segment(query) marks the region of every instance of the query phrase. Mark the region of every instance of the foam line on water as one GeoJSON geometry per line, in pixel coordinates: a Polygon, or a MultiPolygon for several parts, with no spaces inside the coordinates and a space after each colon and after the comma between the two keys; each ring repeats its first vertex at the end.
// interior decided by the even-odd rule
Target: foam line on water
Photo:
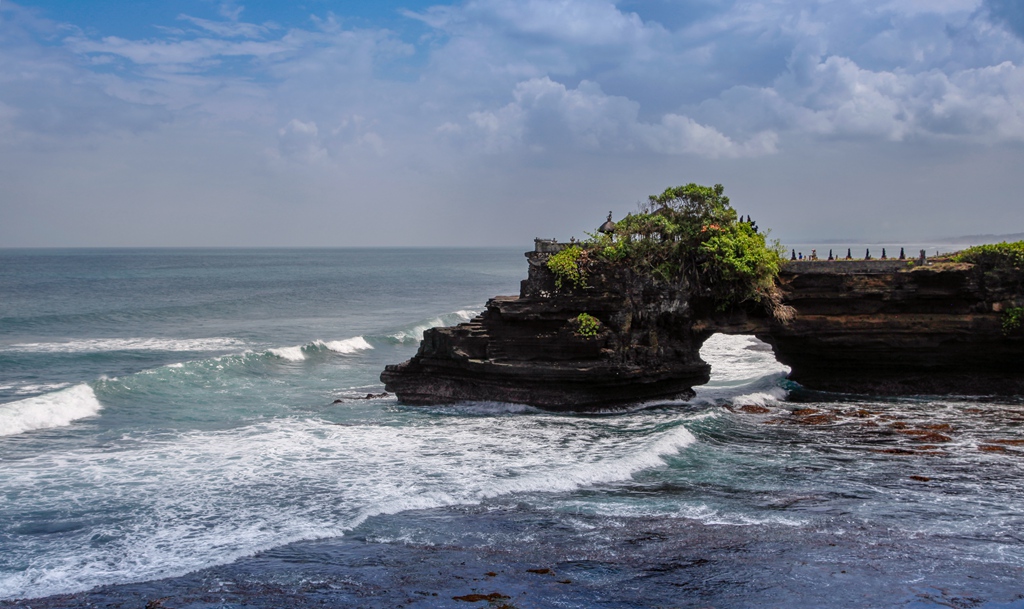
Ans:
{"type": "Polygon", "coordinates": [[[678,498],[668,501],[653,501],[643,504],[622,501],[596,502],[580,500],[573,497],[553,503],[548,509],[615,517],[663,518],[680,518],[696,520],[708,525],[757,526],[773,525],[793,527],[807,525],[808,519],[786,514],[766,514],[731,512],[725,512],[700,502],[680,502],[678,498]]]}
{"type": "Polygon", "coordinates": [[[174,352],[221,351],[241,348],[245,346],[244,342],[238,339],[223,337],[214,337],[210,338],[182,339],[154,338],[106,338],[84,339],[60,342],[19,343],[0,348],[3,351],[45,353],[87,353],[121,351],[169,351],[174,352]]]}
{"type": "MultiPolygon", "coordinates": [[[[414,495],[403,495],[395,499],[383,501],[363,509],[352,525],[356,526],[370,516],[395,513],[408,510],[433,508],[461,504],[475,504],[487,499],[516,493],[551,493],[568,492],[596,485],[624,481],[642,470],[665,466],[664,457],[674,454],[696,442],[696,438],[681,424],[644,442],[625,450],[620,446],[614,447],[623,454],[610,455],[607,447],[575,461],[567,455],[536,461],[520,458],[515,464],[489,463],[492,467],[499,466],[496,471],[489,471],[487,478],[474,480],[469,472],[463,472],[461,488],[414,495]]],[[[550,446],[536,446],[536,454],[550,452],[550,446]]]]}
{"type": "MultiPolygon", "coordinates": [[[[45,383],[43,384],[27,384],[18,386],[14,393],[17,395],[24,395],[41,393],[54,391],[68,387],[72,384],[70,383],[45,383]]],[[[8,386],[6,387],[0,387],[0,389],[9,389],[15,386],[8,386]]]]}
{"type": "Polygon", "coordinates": [[[85,383],[67,389],[0,405],[0,436],[13,435],[35,430],[65,426],[77,420],[96,415],[102,408],[92,388],[85,383]]]}

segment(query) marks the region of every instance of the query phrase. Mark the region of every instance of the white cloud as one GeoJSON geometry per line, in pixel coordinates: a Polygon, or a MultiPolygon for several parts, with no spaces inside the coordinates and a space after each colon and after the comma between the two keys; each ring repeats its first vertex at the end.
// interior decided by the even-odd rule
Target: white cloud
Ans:
{"type": "Polygon", "coordinates": [[[749,131],[769,129],[798,134],[898,141],[916,137],[979,143],[994,143],[1004,141],[1024,141],[1024,69],[1010,62],[984,68],[960,70],[947,75],[939,70],[916,73],[865,70],[848,58],[831,56],[819,60],[808,69],[783,75],[769,88],[738,87],[702,104],[700,115],[726,121],[733,116],[743,116],[742,128],[749,131]]]}
{"type": "Polygon", "coordinates": [[[250,23],[238,22],[237,20],[229,21],[218,21],[208,20],[183,14],[178,16],[179,20],[187,21],[215,35],[228,38],[234,38],[238,37],[249,38],[259,38],[269,33],[275,27],[267,24],[261,25],[250,23]]]}
{"type": "Polygon", "coordinates": [[[374,122],[358,115],[342,117],[331,129],[321,128],[315,121],[304,121],[293,118],[278,130],[278,148],[270,153],[273,158],[307,163],[324,164],[333,159],[349,158],[353,155],[381,157],[388,153],[384,138],[374,130],[374,122]]]}
{"type": "Polygon", "coordinates": [[[327,151],[321,144],[319,138],[319,129],[314,121],[304,122],[297,119],[292,119],[284,127],[279,130],[280,149],[284,156],[296,157],[307,162],[314,162],[324,159],[327,155],[327,151]]]}
{"type": "MultiPolygon", "coordinates": [[[[574,90],[545,77],[521,82],[515,88],[512,102],[497,110],[470,113],[469,120],[480,136],[483,148],[490,152],[506,151],[521,146],[534,150],[549,150],[567,147],[593,151],[620,152],[637,150],[667,154],[691,154],[710,158],[756,156],[775,152],[776,136],[769,132],[759,133],[746,142],[737,142],[709,126],[700,124],[688,117],[675,114],[665,114],[657,124],[639,120],[639,104],[627,98],[605,94],[596,83],[584,81],[574,90]]],[[[448,126],[445,131],[456,131],[448,126]]]]}
{"type": "Polygon", "coordinates": [[[75,36],[66,40],[68,48],[75,52],[85,54],[105,54],[123,57],[138,65],[173,65],[188,66],[219,57],[243,56],[266,57],[296,48],[285,41],[269,41],[265,42],[251,41],[235,42],[208,38],[174,41],[157,40],[137,41],[111,36],[97,41],[75,36]]]}
{"type": "Polygon", "coordinates": [[[955,14],[976,11],[982,4],[982,0],[892,0],[881,5],[881,9],[907,15],[934,14],[955,14]]]}
{"type": "MultiPolygon", "coordinates": [[[[622,196],[626,186],[666,180],[729,181],[715,176],[734,172],[742,183],[804,165],[800,150],[816,160],[856,148],[859,160],[915,149],[956,158],[964,150],[1012,149],[1024,140],[1024,42],[1011,32],[1006,0],[909,0],[672,2],[644,0],[621,4],[605,0],[465,0],[416,14],[419,38],[376,27],[352,28],[344,17],[326,14],[282,25],[243,22],[241,5],[227,1],[155,27],[153,37],[133,38],[46,20],[5,0],[0,16],[0,161],[27,159],[26,150],[60,151],[63,165],[5,174],[2,194],[43,192],[28,177],[60,172],[70,193],[100,188],[93,200],[135,199],[128,170],[103,180],[83,177],[100,167],[132,167],[139,157],[162,159],[145,170],[166,201],[185,182],[191,197],[208,185],[219,193],[232,190],[215,176],[260,176],[259,197],[267,207],[289,198],[293,184],[318,184],[301,191],[311,204],[332,205],[338,192],[383,193],[382,184],[430,184],[416,205],[401,203],[409,188],[394,188],[399,215],[426,223],[473,209],[484,195],[497,214],[503,202],[555,200],[546,192],[567,181],[600,183],[622,196]],[[205,155],[205,182],[193,179],[189,162],[169,162],[194,142],[224,142],[232,158],[205,155]],[[679,18],[658,20],[659,10],[679,18]]],[[[610,203],[614,196],[595,187],[594,196],[610,203]]],[[[835,161],[837,174],[858,169],[835,161]]],[[[991,183],[1011,184],[1009,173],[991,183]]],[[[906,168],[892,160],[894,174],[906,168]]]]}
{"type": "Polygon", "coordinates": [[[613,3],[602,0],[471,0],[457,9],[457,18],[452,11],[442,11],[438,13],[446,18],[433,20],[434,27],[458,29],[467,23],[490,25],[515,36],[531,36],[544,40],[592,47],[630,45],[644,41],[661,30],[656,26],[645,25],[636,13],[623,13],[613,3]]]}
{"type": "Polygon", "coordinates": [[[672,114],[664,115],[659,125],[638,125],[638,129],[652,150],[669,154],[690,154],[712,158],[733,158],[761,156],[777,152],[778,135],[772,131],[763,131],[742,142],[737,142],[712,128],[698,123],[689,117],[672,114]]]}

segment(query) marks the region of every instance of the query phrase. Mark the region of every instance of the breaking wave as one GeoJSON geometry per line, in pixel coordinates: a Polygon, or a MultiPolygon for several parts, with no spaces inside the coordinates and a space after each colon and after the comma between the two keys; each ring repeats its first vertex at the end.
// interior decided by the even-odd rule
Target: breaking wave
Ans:
{"type": "Polygon", "coordinates": [[[34,430],[65,426],[74,421],[97,414],[102,408],[92,388],[85,383],[67,389],[0,405],[0,436],[12,435],[34,430]]]}
{"type": "Polygon", "coordinates": [[[388,344],[414,344],[422,340],[424,332],[430,328],[454,325],[470,321],[479,314],[479,310],[465,309],[441,315],[433,318],[408,325],[392,332],[377,335],[357,336],[346,339],[333,341],[315,340],[304,345],[270,348],[265,351],[274,357],[291,362],[300,362],[306,360],[313,354],[326,351],[344,355],[350,355],[375,348],[373,342],[388,344]]]}
{"type": "Polygon", "coordinates": [[[279,358],[293,362],[304,361],[309,354],[327,351],[345,355],[349,355],[374,348],[362,335],[342,340],[332,341],[315,340],[305,345],[267,349],[267,352],[279,358]]]}
{"type": "Polygon", "coordinates": [[[338,341],[315,341],[314,344],[325,348],[336,353],[349,354],[357,352],[362,350],[373,349],[373,347],[366,339],[361,336],[338,341]]]}
{"type": "Polygon", "coordinates": [[[455,417],[445,425],[415,425],[406,427],[372,424],[337,426],[310,419],[284,419],[229,430],[148,436],[135,450],[112,452],[84,447],[69,457],[41,454],[19,463],[9,484],[14,490],[31,489],[40,509],[77,502],[111,501],[136,507],[131,517],[109,525],[84,527],[65,537],[47,537],[48,552],[23,573],[0,574],[0,597],[35,596],[81,590],[105,583],[146,580],[182,574],[294,541],[343,535],[373,515],[460,504],[469,505],[508,494],[560,492],[627,480],[643,469],[666,467],[665,460],[696,441],[683,425],[633,425],[629,420],[607,423],[548,417],[511,418],[497,427],[493,418],[455,417]],[[90,472],[89,484],[72,484],[83,468],[90,472]],[[90,544],[88,540],[101,531],[105,544],[90,544]]]}
{"type": "Polygon", "coordinates": [[[473,310],[465,309],[446,314],[408,326],[388,335],[389,338],[400,343],[412,343],[421,341],[425,331],[434,327],[454,325],[467,322],[480,314],[480,310],[473,310]]]}
{"type": "Polygon", "coordinates": [[[306,359],[302,346],[291,346],[293,347],[269,348],[267,352],[282,359],[293,362],[302,361],[306,359]]]}

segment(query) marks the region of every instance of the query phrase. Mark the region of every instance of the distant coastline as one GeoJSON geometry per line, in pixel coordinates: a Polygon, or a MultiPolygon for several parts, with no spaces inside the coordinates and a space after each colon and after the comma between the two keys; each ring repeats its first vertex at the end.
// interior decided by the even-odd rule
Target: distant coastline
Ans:
{"type": "MultiPolygon", "coordinates": [[[[1019,233],[997,235],[993,234],[985,234],[939,237],[926,239],[905,240],[905,243],[929,243],[947,245],[978,245],[990,243],[1009,242],[1024,240],[1024,232],[1019,233]]],[[[802,245],[808,243],[831,245],[839,244],[866,245],[874,245],[878,246],[887,245],[898,242],[898,239],[894,239],[879,241],[870,241],[863,238],[822,238],[794,242],[802,245]]]]}
{"type": "Polygon", "coordinates": [[[939,239],[938,241],[957,244],[965,244],[969,245],[1005,242],[1012,242],[1024,240],[1024,232],[1019,233],[996,235],[991,234],[971,235],[955,237],[950,237],[939,239]]]}

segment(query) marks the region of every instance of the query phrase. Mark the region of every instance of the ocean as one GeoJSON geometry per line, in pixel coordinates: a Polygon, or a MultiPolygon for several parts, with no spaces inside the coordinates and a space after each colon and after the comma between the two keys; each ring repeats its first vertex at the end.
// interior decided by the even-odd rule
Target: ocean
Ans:
{"type": "Polygon", "coordinates": [[[701,350],[713,377],[691,400],[650,402],[621,412],[553,414],[517,404],[479,403],[408,408],[381,394],[380,370],[413,356],[425,328],[469,320],[496,294],[515,294],[527,268],[521,249],[409,249],[230,249],[0,250],[0,606],[275,607],[1024,607],[1024,399],[981,396],[870,397],[812,392],[786,380],[787,369],[754,337],[715,335],[701,350]]]}

